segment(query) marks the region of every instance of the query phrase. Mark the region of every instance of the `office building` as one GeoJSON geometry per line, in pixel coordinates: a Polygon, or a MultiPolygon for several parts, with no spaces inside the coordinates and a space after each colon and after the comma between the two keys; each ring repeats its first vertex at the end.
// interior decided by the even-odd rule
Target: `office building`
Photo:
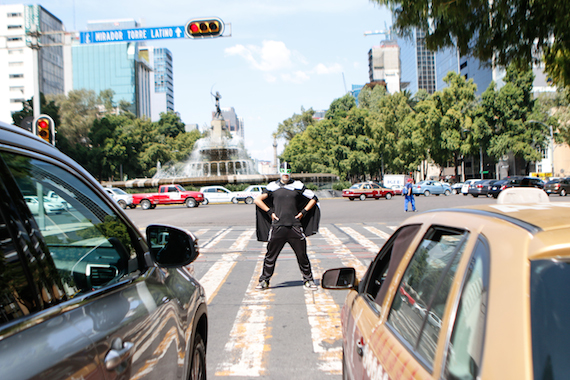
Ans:
{"type": "Polygon", "coordinates": [[[424,39],[424,34],[421,30],[413,29],[411,37],[399,37],[397,41],[400,51],[401,74],[400,87],[400,91],[407,90],[413,95],[420,89],[426,90],[429,94],[433,94],[436,90],[435,53],[427,49],[424,39]]]}
{"type": "MultiPolygon", "coordinates": [[[[152,63],[146,61],[140,54],[141,42],[115,42],[113,43],[77,44],[71,45],[71,55],[73,71],[71,88],[75,90],[83,89],[92,90],[97,94],[106,89],[111,89],[114,93],[113,101],[117,106],[122,100],[131,104],[129,110],[139,117],[151,117],[151,86],[150,76],[152,71],[152,63]]],[[[88,31],[109,30],[139,27],[138,23],[131,19],[117,20],[92,21],[88,22],[88,31]]]]}
{"type": "MultiPolygon", "coordinates": [[[[238,117],[233,107],[228,107],[226,108],[222,107],[221,110],[223,119],[225,120],[227,129],[231,133],[232,137],[237,137],[244,138],[244,122],[243,118],[238,117]]],[[[212,113],[214,118],[215,112],[212,113]]]]}
{"type": "Polygon", "coordinates": [[[174,111],[174,102],[172,53],[168,49],[146,46],[139,47],[140,57],[152,65],[153,70],[150,74],[151,90],[151,121],[159,121],[161,113],[166,113],[169,111],[174,111]]]}
{"type": "Polygon", "coordinates": [[[60,20],[40,5],[30,5],[16,4],[12,5],[0,5],[0,42],[2,46],[0,53],[0,120],[12,124],[12,114],[22,110],[22,102],[33,97],[36,84],[34,78],[34,66],[37,65],[39,80],[39,91],[45,95],[64,94],[64,69],[63,48],[59,46],[42,47],[38,52],[38,61],[35,65],[33,51],[27,44],[31,39],[26,34],[33,30],[38,30],[45,34],[40,37],[40,45],[49,45],[61,43],[63,39],[64,25],[60,20]],[[63,33],[49,33],[59,30],[63,33]]]}
{"type": "Polygon", "coordinates": [[[368,54],[369,58],[369,79],[370,83],[375,82],[385,82],[387,91],[392,94],[400,91],[401,72],[400,65],[400,48],[396,40],[387,40],[381,42],[381,44],[370,49],[368,54]]]}

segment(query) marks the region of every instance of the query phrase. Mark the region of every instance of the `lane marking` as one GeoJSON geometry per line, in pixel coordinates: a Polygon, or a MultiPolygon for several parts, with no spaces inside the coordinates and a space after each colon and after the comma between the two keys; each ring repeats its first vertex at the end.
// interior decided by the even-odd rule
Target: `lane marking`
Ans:
{"type": "Polygon", "coordinates": [[[334,252],[338,258],[342,261],[343,265],[348,267],[352,267],[356,270],[358,278],[362,278],[366,272],[367,268],[360,260],[355,257],[352,253],[341,241],[338,237],[331,233],[329,229],[325,227],[321,227],[319,230],[320,234],[324,236],[326,241],[328,245],[335,247],[334,252]]]}
{"type": "MultiPolygon", "coordinates": [[[[319,361],[318,366],[320,370],[328,374],[338,375],[342,374],[342,334],[340,314],[340,309],[327,289],[319,288],[316,290],[305,289],[304,292],[308,321],[311,327],[311,334],[313,345],[313,351],[319,355],[319,361]]],[[[322,269],[314,251],[308,252],[312,263],[313,275],[317,278],[322,278],[322,269]]]]}
{"type": "Polygon", "coordinates": [[[369,226],[365,226],[363,227],[372,233],[386,240],[387,240],[390,238],[391,234],[389,234],[374,227],[369,226]]]}
{"type": "Polygon", "coordinates": [[[201,249],[207,249],[211,248],[220,242],[232,229],[233,228],[229,227],[222,230],[203,246],[201,249]]]}
{"type": "Polygon", "coordinates": [[[258,283],[258,277],[264,264],[261,259],[257,264],[238,312],[230,334],[230,338],[224,348],[226,360],[218,364],[215,376],[231,376],[258,377],[266,373],[265,364],[267,354],[271,348],[266,342],[271,336],[271,327],[267,325],[273,319],[266,314],[273,302],[274,294],[270,288],[263,291],[256,290],[255,287],[258,283]]]}
{"type": "Polygon", "coordinates": [[[378,253],[379,249],[378,245],[377,245],[363,235],[358,232],[352,228],[350,227],[344,227],[338,226],[339,230],[340,229],[350,236],[354,238],[357,242],[363,246],[369,251],[373,253],[378,253]]]}
{"type": "MultiPolygon", "coordinates": [[[[223,284],[235,266],[237,259],[242,255],[238,252],[233,252],[222,255],[222,256],[208,271],[199,281],[204,288],[207,299],[208,305],[216,295],[223,284]]],[[[256,229],[248,229],[240,235],[229,249],[231,251],[243,251],[248,243],[255,230],[256,229]]]]}

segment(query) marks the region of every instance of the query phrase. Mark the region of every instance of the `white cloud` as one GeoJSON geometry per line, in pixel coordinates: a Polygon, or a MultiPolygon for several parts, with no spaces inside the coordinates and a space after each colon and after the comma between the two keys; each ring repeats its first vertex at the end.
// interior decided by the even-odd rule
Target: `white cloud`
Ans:
{"type": "Polygon", "coordinates": [[[289,68],[293,66],[291,58],[292,53],[282,41],[263,41],[261,46],[250,45],[246,46],[242,45],[238,45],[225,49],[225,53],[229,55],[238,55],[242,57],[252,65],[255,69],[267,72],[277,71],[289,68]]]}
{"type": "Polygon", "coordinates": [[[337,63],[327,66],[325,64],[319,63],[315,68],[314,70],[316,74],[321,75],[334,74],[341,73],[343,70],[343,66],[337,63]]]}
{"type": "Polygon", "coordinates": [[[299,84],[303,83],[309,80],[310,76],[305,72],[301,71],[294,71],[296,72],[286,73],[281,75],[281,79],[285,82],[289,82],[299,84]]]}

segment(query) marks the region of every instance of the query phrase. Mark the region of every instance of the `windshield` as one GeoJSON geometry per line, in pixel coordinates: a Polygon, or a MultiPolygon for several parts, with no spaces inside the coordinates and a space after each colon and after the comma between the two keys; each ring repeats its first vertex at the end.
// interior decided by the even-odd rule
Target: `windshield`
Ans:
{"type": "Polygon", "coordinates": [[[568,359],[570,352],[570,304],[570,263],[553,260],[539,260],[531,263],[531,313],[532,347],[534,379],[564,379],[570,371],[570,363],[568,359]]]}

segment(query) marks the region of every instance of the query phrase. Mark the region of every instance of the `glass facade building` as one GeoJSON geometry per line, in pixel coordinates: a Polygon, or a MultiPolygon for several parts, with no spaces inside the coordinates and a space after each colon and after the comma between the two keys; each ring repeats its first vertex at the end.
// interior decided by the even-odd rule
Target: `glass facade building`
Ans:
{"type": "Polygon", "coordinates": [[[424,36],[423,32],[413,29],[411,37],[398,37],[398,43],[400,50],[401,84],[400,89],[409,91],[414,95],[419,89],[424,89],[430,94],[436,91],[435,53],[426,48],[424,40],[424,36]]]}
{"type": "Polygon", "coordinates": [[[150,75],[151,79],[151,119],[158,122],[161,113],[166,113],[170,111],[174,112],[173,68],[173,61],[172,54],[168,49],[146,46],[140,47],[140,57],[153,65],[153,70],[150,75]]]}
{"type": "MultiPolygon", "coordinates": [[[[125,101],[131,104],[129,110],[139,117],[146,116],[151,118],[151,94],[150,73],[152,69],[149,62],[139,57],[139,49],[141,44],[137,42],[118,42],[114,43],[101,43],[89,45],[85,44],[77,44],[72,46],[73,90],[85,89],[94,91],[97,95],[103,90],[111,89],[114,93],[113,101],[117,105],[121,101],[125,101]]],[[[110,20],[104,21],[88,22],[88,30],[107,30],[139,27],[135,20],[110,20]]]]}

